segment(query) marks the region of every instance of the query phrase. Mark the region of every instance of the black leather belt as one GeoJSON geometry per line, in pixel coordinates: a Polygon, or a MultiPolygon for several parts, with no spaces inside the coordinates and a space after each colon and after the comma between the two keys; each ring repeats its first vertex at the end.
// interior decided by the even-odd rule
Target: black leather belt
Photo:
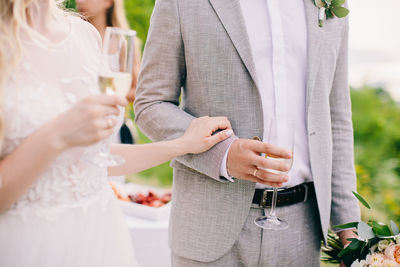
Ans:
{"type": "MultiPolygon", "coordinates": [[[[278,191],[277,200],[277,207],[287,206],[301,202],[305,202],[309,199],[315,196],[315,192],[313,182],[307,182],[309,183],[304,183],[290,188],[284,189],[278,191]]],[[[260,206],[260,208],[266,208],[271,206],[273,191],[273,189],[256,189],[254,194],[252,203],[260,206]]]]}

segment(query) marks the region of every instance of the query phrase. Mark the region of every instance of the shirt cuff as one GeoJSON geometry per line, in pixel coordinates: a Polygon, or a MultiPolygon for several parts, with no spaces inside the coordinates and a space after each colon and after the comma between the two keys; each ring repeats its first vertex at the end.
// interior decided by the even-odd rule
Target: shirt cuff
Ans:
{"type": "Polygon", "coordinates": [[[231,143],[227,149],[222,161],[220,168],[220,176],[221,176],[227,179],[228,181],[233,182],[235,182],[234,181],[233,177],[228,174],[227,167],[227,158],[230,148],[231,144],[232,145],[231,143]]]}

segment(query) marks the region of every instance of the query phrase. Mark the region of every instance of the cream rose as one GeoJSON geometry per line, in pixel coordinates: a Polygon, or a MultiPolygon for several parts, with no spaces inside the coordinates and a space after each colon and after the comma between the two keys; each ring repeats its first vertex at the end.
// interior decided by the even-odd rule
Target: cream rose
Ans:
{"type": "Polygon", "coordinates": [[[378,250],[381,252],[385,250],[389,245],[393,244],[393,241],[389,239],[385,239],[378,242],[378,250]]]}
{"type": "Polygon", "coordinates": [[[384,259],[383,255],[378,253],[375,253],[371,255],[367,255],[366,260],[367,264],[370,264],[372,266],[381,266],[383,263],[384,259]]]}
{"type": "Polygon", "coordinates": [[[366,260],[360,260],[362,261],[355,260],[357,261],[354,261],[350,267],[366,267],[367,265],[367,264],[366,260]]]}

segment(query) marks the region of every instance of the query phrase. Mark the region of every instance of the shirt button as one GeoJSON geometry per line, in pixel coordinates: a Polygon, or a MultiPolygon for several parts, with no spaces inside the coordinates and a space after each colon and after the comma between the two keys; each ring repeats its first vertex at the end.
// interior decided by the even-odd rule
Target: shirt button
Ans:
{"type": "Polygon", "coordinates": [[[316,134],[316,132],[312,132],[308,135],[311,136],[317,135],[316,134]]]}

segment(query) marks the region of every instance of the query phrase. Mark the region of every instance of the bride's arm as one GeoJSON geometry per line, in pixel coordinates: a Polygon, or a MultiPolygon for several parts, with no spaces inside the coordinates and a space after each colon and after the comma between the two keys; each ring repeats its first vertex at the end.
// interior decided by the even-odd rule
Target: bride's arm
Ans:
{"type": "Polygon", "coordinates": [[[88,98],[79,102],[72,108],[45,124],[27,138],[10,154],[0,161],[0,213],[5,211],[24,194],[46,168],[55,160],[60,153],[69,148],[77,146],[85,146],[96,142],[108,136],[113,132],[112,125],[108,125],[104,118],[108,115],[115,115],[119,113],[117,105],[125,105],[128,103],[123,98],[99,95],[88,98]]]}
{"type": "Polygon", "coordinates": [[[224,117],[215,117],[211,118],[207,117],[204,117],[193,120],[191,124],[182,137],[173,140],[139,145],[129,145],[117,144],[112,146],[111,153],[120,155],[125,158],[126,161],[124,165],[115,167],[110,167],[108,171],[110,176],[114,176],[125,175],[138,172],[158,165],[179,156],[189,153],[200,153],[206,151],[219,142],[224,140],[233,134],[229,121],[224,117]],[[218,133],[212,135],[216,130],[224,130],[218,133]]]}
{"type": "Polygon", "coordinates": [[[53,134],[50,125],[46,125],[27,138],[9,155],[0,162],[0,171],[1,175],[0,180],[0,213],[6,210],[22,195],[26,192],[30,185],[32,185],[40,174],[46,169],[62,151],[62,146],[53,138],[53,134]]]}

